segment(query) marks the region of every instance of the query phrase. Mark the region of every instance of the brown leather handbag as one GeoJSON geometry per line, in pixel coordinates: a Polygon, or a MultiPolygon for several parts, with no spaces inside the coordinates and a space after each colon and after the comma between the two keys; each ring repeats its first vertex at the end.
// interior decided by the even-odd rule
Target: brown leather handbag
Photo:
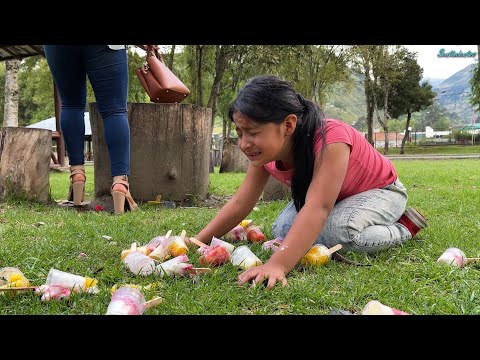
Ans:
{"type": "Polygon", "coordinates": [[[142,85],[149,96],[151,101],[155,103],[179,103],[185,99],[190,93],[189,89],[185,86],[165,64],[161,55],[158,50],[151,46],[147,46],[147,51],[146,60],[142,67],[135,70],[138,77],[142,85]]]}

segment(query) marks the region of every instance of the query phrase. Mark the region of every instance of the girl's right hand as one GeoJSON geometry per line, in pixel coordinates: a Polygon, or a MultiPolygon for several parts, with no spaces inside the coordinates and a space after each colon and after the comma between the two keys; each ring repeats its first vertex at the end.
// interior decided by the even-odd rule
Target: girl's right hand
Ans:
{"type": "Polygon", "coordinates": [[[266,263],[266,264],[249,269],[239,275],[238,279],[239,281],[239,285],[243,285],[253,279],[254,284],[260,283],[268,279],[266,287],[270,290],[274,288],[274,287],[277,282],[281,282],[283,288],[287,283],[286,277],[285,279],[286,273],[280,267],[276,266],[266,263]]]}

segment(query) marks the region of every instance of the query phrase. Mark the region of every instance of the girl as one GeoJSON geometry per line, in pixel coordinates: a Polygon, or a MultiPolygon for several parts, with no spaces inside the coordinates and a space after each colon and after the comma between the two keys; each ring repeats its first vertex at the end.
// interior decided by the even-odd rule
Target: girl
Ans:
{"type": "Polygon", "coordinates": [[[267,288],[271,290],[278,281],[286,285],[286,275],[315,243],[331,247],[340,243],[346,251],[376,252],[403,243],[428,225],[426,220],[419,212],[412,208],[405,210],[407,199],[406,189],[398,178],[393,164],[370,145],[362,134],[346,123],[333,119],[325,119],[321,110],[317,105],[298,94],[290,83],[273,76],[258,76],[249,80],[229,109],[229,116],[236,126],[240,148],[250,161],[245,178],[235,195],[227,202],[211,222],[195,236],[206,244],[213,236],[221,237],[234,227],[252,211],[270,175],[291,187],[293,199],[280,214],[273,225],[273,234],[284,238],[281,246],[264,265],[252,268],[239,275],[240,285],[252,280],[257,283],[268,279],[267,288]]]}

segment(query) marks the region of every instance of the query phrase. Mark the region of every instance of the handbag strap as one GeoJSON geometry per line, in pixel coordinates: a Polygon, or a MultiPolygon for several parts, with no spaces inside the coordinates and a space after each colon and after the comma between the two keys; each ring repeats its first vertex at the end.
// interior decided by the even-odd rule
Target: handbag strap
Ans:
{"type": "Polygon", "coordinates": [[[147,56],[154,56],[162,62],[164,62],[163,58],[161,54],[158,50],[158,46],[156,45],[147,45],[147,56]]]}

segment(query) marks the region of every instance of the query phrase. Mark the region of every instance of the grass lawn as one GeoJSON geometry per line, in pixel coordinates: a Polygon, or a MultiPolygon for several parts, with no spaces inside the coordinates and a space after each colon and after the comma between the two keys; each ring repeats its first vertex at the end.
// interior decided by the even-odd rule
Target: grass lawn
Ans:
{"type": "MultiPolygon", "coordinates": [[[[44,285],[48,271],[52,268],[98,279],[100,294],[75,294],[61,301],[42,302],[34,293],[18,294],[14,297],[0,295],[0,314],[104,314],[111,298],[110,288],[115,284],[134,283],[144,285],[155,283],[155,288],[144,292],[146,300],[160,295],[164,300],[161,304],[148,310],[145,314],[327,314],[334,308],[358,312],[372,299],[413,314],[480,314],[480,265],[470,265],[463,269],[437,265],[435,261],[447,247],[459,247],[470,257],[480,257],[480,246],[478,240],[480,229],[479,212],[480,161],[473,159],[457,160],[415,161],[394,161],[401,179],[409,191],[409,206],[415,206],[429,218],[429,227],[404,245],[373,255],[347,253],[347,257],[358,261],[371,263],[372,267],[355,267],[333,261],[322,267],[294,270],[287,276],[288,284],[285,288],[279,286],[268,292],[261,285],[255,288],[239,287],[236,280],[240,270],[229,264],[214,269],[212,273],[201,277],[197,283],[186,277],[158,278],[153,275],[145,277],[135,276],[127,270],[120,260],[120,253],[134,241],[142,245],[171,229],[175,235],[186,229],[187,235],[194,236],[219,210],[215,208],[185,208],[167,209],[141,204],[140,211],[120,216],[94,212],[82,213],[63,208],[19,201],[12,199],[0,204],[0,267],[9,266],[18,267],[30,280],[32,285],[44,285]],[[102,234],[113,237],[114,245],[103,239],[102,234]],[[87,253],[87,258],[78,258],[80,252],[87,253]],[[45,226],[34,226],[38,222],[45,222],[45,226]]],[[[267,237],[272,238],[271,225],[287,201],[257,203],[259,209],[247,216],[262,226],[267,237]]],[[[218,197],[233,194],[245,174],[211,174],[210,192],[218,197]]],[[[51,173],[52,196],[56,199],[65,199],[68,187],[68,173],[51,173]]],[[[93,167],[88,167],[87,196],[91,198],[93,193],[93,167]]],[[[269,258],[269,253],[260,249],[260,245],[250,245],[252,249],[263,262],[269,258]]],[[[191,250],[188,255],[194,265],[198,265],[198,254],[191,250]]]]}
{"type": "MultiPolygon", "coordinates": [[[[453,155],[476,154],[480,153],[480,145],[459,145],[437,146],[419,146],[407,146],[405,149],[405,155],[428,155],[432,154],[439,155],[453,155]]],[[[400,155],[400,147],[389,147],[389,155],[400,155]]],[[[377,148],[378,151],[383,154],[383,148],[377,148]]]]}

